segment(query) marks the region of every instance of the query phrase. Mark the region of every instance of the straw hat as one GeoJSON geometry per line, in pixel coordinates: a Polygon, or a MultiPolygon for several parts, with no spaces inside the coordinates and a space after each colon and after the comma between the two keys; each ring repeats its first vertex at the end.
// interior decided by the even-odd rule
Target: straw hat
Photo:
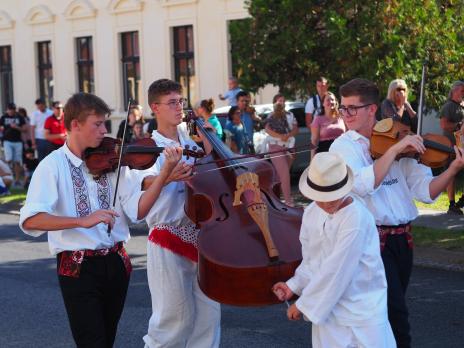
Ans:
{"type": "Polygon", "coordinates": [[[299,181],[299,188],[301,193],[308,198],[315,201],[326,202],[334,201],[343,197],[349,193],[353,185],[353,174],[351,170],[340,155],[334,153],[324,152],[316,154],[312,160],[310,165],[302,174],[299,181]]]}

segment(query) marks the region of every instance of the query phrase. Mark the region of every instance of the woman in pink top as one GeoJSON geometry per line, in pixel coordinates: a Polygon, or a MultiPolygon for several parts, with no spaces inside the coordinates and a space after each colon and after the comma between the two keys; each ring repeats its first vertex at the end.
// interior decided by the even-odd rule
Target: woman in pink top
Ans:
{"type": "Polygon", "coordinates": [[[311,127],[311,143],[318,147],[310,151],[312,159],[316,153],[328,151],[331,144],[336,138],[347,130],[338,110],[338,101],[334,93],[328,92],[323,99],[323,109],[324,113],[314,118],[311,127]]]}

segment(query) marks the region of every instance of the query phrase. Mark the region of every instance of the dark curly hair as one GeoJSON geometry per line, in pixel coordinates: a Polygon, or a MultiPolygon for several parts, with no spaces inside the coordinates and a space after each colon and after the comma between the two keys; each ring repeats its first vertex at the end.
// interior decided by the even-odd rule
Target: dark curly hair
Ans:
{"type": "Polygon", "coordinates": [[[160,96],[167,95],[172,92],[176,92],[182,95],[182,86],[178,82],[168,79],[160,79],[153,82],[150,86],[148,90],[148,101],[149,105],[150,105],[156,102],[160,96]]]}

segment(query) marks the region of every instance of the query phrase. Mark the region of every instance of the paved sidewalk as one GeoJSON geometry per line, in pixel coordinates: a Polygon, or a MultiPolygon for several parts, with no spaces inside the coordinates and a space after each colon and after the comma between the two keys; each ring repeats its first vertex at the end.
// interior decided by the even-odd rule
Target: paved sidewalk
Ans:
{"type": "Polygon", "coordinates": [[[440,229],[444,229],[452,231],[464,231],[464,215],[450,215],[445,212],[428,209],[420,209],[418,218],[413,222],[413,225],[433,228],[440,229]]]}

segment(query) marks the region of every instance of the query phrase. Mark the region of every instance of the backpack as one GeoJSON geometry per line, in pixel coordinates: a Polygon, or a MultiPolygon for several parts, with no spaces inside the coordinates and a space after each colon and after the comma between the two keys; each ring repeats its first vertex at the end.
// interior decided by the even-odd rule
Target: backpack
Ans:
{"type": "Polygon", "coordinates": [[[313,117],[320,115],[324,113],[322,103],[321,103],[319,98],[317,98],[317,94],[313,94],[312,97],[313,105],[315,108],[313,115],[313,117]]]}

